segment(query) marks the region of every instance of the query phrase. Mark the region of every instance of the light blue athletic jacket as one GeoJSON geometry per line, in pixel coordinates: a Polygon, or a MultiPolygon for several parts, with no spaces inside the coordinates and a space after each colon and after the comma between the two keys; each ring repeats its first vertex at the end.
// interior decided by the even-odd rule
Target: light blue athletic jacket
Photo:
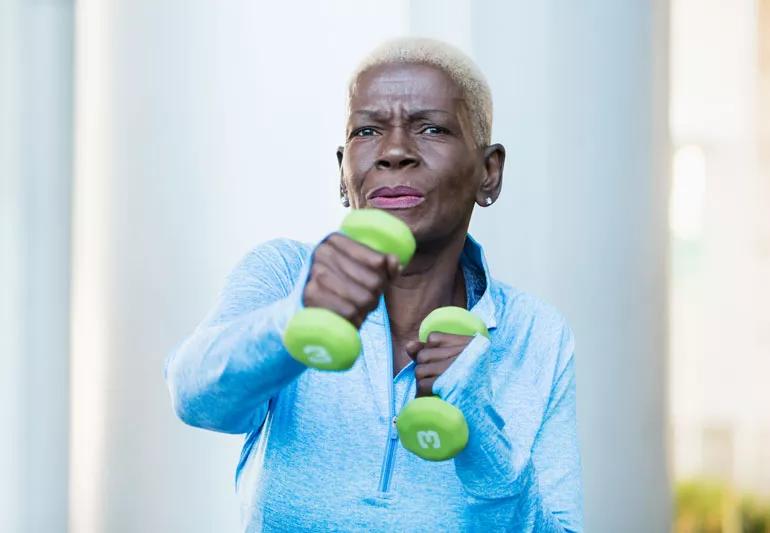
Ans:
{"type": "Polygon", "coordinates": [[[241,519],[245,531],[582,531],[582,492],[576,431],[574,343],[571,331],[558,311],[529,295],[492,279],[480,245],[469,235],[460,260],[466,280],[469,308],[487,324],[491,339],[477,335],[445,373],[437,379],[432,390],[465,413],[470,432],[469,444],[455,459],[436,463],[422,460],[401,447],[395,427],[395,416],[415,392],[412,362],[393,379],[389,320],[383,298],[361,327],[363,352],[351,370],[338,373],[308,369],[291,358],[282,346],[281,336],[289,318],[301,308],[313,246],[289,240],[274,240],[255,247],[231,272],[214,308],[190,336],[168,355],[164,372],[176,414],[189,425],[221,432],[247,435],[236,473],[236,488],[241,501],[241,519]]]}

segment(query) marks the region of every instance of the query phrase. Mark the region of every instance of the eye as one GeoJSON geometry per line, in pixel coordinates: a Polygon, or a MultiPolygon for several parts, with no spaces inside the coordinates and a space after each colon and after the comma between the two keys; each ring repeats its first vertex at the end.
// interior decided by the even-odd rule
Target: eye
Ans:
{"type": "Polygon", "coordinates": [[[425,133],[429,135],[435,135],[448,134],[449,130],[439,126],[431,125],[423,128],[420,133],[425,133]]]}
{"type": "Polygon", "coordinates": [[[369,127],[358,128],[358,129],[354,130],[351,136],[354,137],[359,137],[372,136],[377,134],[376,129],[369,127]]]}

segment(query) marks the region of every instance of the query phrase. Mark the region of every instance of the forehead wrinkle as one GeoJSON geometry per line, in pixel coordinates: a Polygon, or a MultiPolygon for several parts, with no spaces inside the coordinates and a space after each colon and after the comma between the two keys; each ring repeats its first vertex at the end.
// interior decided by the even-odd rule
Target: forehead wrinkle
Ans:
{"type": "Polygon", "coordinates": [[[351,105],[348,111],[349,119],[358,116],[365,118],[385,118],[395,114],[407,117],[411,119],[425,117],[432,115],[446,115],[451,117],[458,118],[462,111],[467,110],[467,106],[464,98],[458,97],[451,99],[453,105],[451,109],[442,109],[435,106],[435,102],[431,102],[420,105],[420,102],[413,104],[412,102],[387,99],[383,101],[374,104],[375,107],[366,107],[358,110],[354,106],[354,101],[351,101],[351,105]]]}
{"type": "Polygon", "coordinates": [[[383,65],[378,69],[362,72],[351,86],[350,99],[357,99],[369,97],[414,96],[419,95],[451,99],[464,96],[462,89],[442,70],[432,66],[422,65],[383,65]]]}
{"type": "Polygon", "coordinates": [[[416,96],[427,96],[452,99],[458,97],[462,98],[462,91],[453,83],[443,83],[437,84],[432,80],[415,77],[409,79],[396,81],[379,78],[357,85],[351,96],[353,99],[369,97],[416,96]]]}

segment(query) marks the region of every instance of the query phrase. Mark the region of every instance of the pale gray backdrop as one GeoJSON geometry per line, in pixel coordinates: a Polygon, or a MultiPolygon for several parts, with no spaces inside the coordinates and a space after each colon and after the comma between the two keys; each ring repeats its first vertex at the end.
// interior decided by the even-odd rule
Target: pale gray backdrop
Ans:
{"type": "Polygon", "coordinates": [[[0,0],[0,227],[2,263],[0,409],[0,531],[214,532],[239,529],[233,479],[241,438],[187,428],[174,418],[160,371],[165,354],[195,326],[212,303],[226,273],[251,246],[277,235],[312,241],[337,225],[343,213],[338,201],[335,147],[342,142],[345,80],[359,56],[386,37],[409,34],[439,37],[460,46],[478,61],[491,83],[496,105],[494,139],[507,145],[508,154],[502,200],[476,216],[471,230],[485,243],[494,275],[553,303],[568,316],[577,338],[579,423],[585,473],[586,531],[602,533],[668,531],[669,489],[665,440],[666,270],[668,11],[668,2],[439,0],[284,2],[177,0],[0,0]]]}

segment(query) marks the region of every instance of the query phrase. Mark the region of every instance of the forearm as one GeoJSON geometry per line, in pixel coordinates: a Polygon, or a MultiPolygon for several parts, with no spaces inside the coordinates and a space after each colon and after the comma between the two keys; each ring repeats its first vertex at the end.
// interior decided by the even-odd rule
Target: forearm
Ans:
{"type": "Polygon", "coordinates": [[[536,471],[528,453],[516,454],[511,448],[511,444],[501,429],[494,413],[475,412],[466,408],[465,413],[471,432],[468,447],[455,458],[456,471],[467,493],[466,521],[474,530],[494,531],[541,532],[569,532],[545,505],[539,490],[536,471]]]}
{"type": "MultiPolygon", "coordinates": [[[[433,391],[462,411],[469,426],[469,440],[467,446],[454,460],[456,472],[467,494],[467,523],[479,530],[544,531],[580,531],[579,496],[579,463],[574,432],[574,400],[572,382],[560,381],[555,388],[559,391],[549,412],[538,422],[540,409],[534,404],[536,397],[525,379],[520,386],[515,380],[505,380],[505,388],[511,412],[504,419],[495,408],[497,403],[491,389],[489,361],[484,362],[484,355],[490,345],[487,339],[477,336],[452,365],[434,384],[433,391]],[[544,464],[546,478],[541,480],[533,452],[535,448],[549,451],[548,462],[544,464]],[[540,431],[527,430],[534,424],[539,424],[540,431]],[[568,393],[561,395],[564,384],[568,393]]],[[[508,371],[513,376],[518,370],[512,366],[508,371]]]]}
{"type": "Polygon", "coordinates": [[[255,425],[255,417],[264,418],[267,401],[300,374],[306,368],[291,358],[283,347],[281,336],[289,319],[300,307],[298,294],[293,293],[288,297],[247,313],[225,323],[200,327],[170,355],[166,370],[166,378],[176,414],[186,423],[198,427],[231,433],[245,433],[255,425]]]}

